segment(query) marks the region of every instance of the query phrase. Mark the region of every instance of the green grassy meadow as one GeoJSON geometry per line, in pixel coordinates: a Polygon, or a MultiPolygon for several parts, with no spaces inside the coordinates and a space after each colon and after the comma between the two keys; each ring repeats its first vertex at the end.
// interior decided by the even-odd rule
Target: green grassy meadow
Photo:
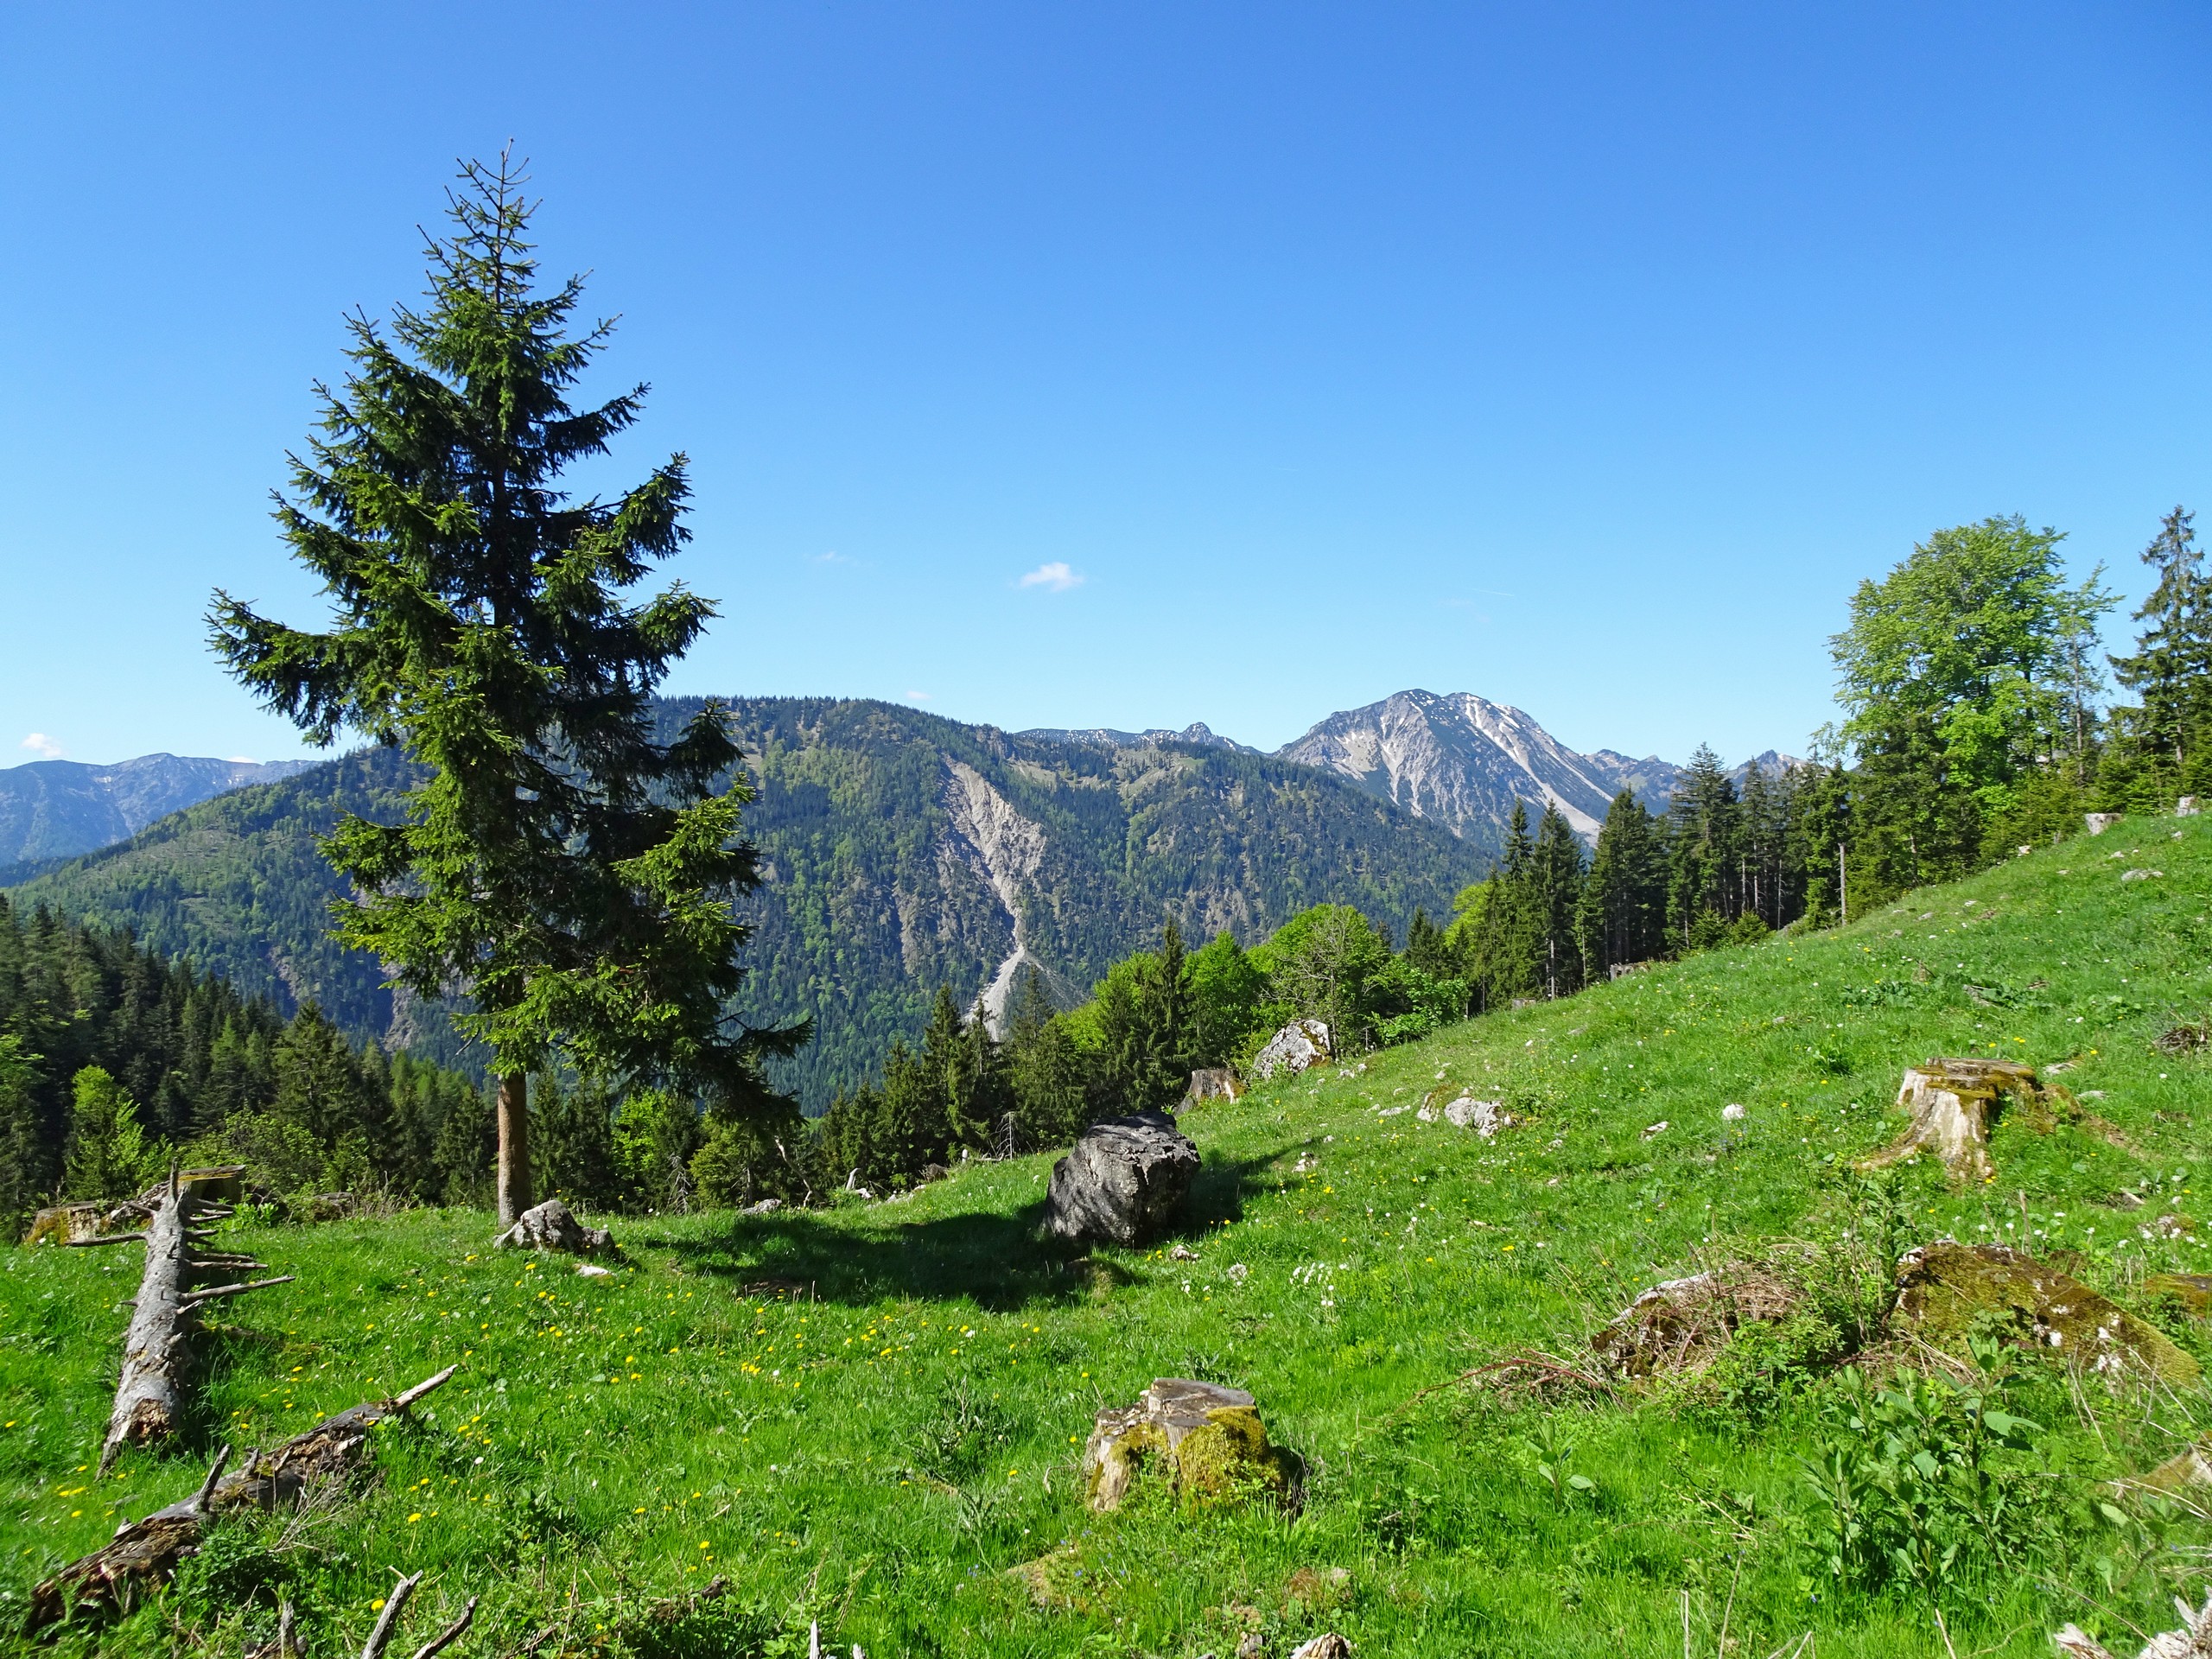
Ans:
{"type": "Polygon", "coordinates": [[[1274,1656],[1326,1628],[1380,1656],[1722,1654],[1917,1655],[1960,1654],[2040,1656],[2068,1618],[2128,1650],[2211,1573],[2212,1529],[2185,1505],[2100,1504],[2112,1476],[2144,1470],[2208,1431],[2205,1393],[2121,1389],[2025,1357],[2006,1397],[2041,1430],[2014,1471],[2052,1519],[2032,1548],[1929,1593],[1840,1584],[1821,1560],[1825,1510],[1804,1469],[1849,1429],[1836,1369],[1752,1349],[1703,1379],[1549,1398],[1455,1378],[1522,1349],[1573,1358],[1599,1325],[1654,1281],[1790,1239],[1822,1246],[1840,1306],[1882,1300],[1875,1254],[1945,1233],[2050,1253],[2209,1361],[2206,1329],[2137,1288],[2151,1271],[2212,1272],[2212,1249],[2147,1224],[2206,1209],[2208,1060],[2152,1046],[2212,1005],[2212,824],[2145,818],[1910,898],[1829,932],[1707,954],[1185,1114],[1205,1163],[1184,1229],[1153,1250],[1077,1252],[1033,1238],[1050,1156],[970,1166],[904,1202],[788,1214],[615,1221],[628,1262],[606,1279],[488,1250],[489,1217],[451,1210],[313,1227],[229,1226],[292,1284],[217,1310],[200,1421],[174,1448],[92,1475],[139,1252],[13,1249],[0,1282],[0,1589],[20,1608],[31,1582],[195,1485],[217,1446],[267,1446],[331,1412],[461,1365],[414,1423],[382,1429],[373,1479],[302,1515],[225,1525],[173,1590],[120,1623],[61,1636],[63,1651],[233,1653],[272,1632],[279,1595],[296,1603],[311,1654],[356,1652],[396,1574],[427,1571],[394,1651],[410,1652],[473,1594],[482,1605],[460,1655],[517,1652],[803,1654],[810,1619],[831,1651],[895,1655],[1230,1655],[1249,1630],[1274,1656]],[[1109,1516],[1084,1508],[1077,1460],[1093,1414],[1166,1375],[1243,1385],[1309,1470],[1303,1509],[1184,1509],[1152,1484],[1109,1516]],[[1875,1184],[1850,1165],[1894,1135],[1899,1069],[1934,1054],[2075,1062],[2063,1079],[2130,1142],[2000,1122],[1992,1184],[1956,1192],[1927,1164],[1875,1184]],[[1410,1109],[1458,1084],[1522,1120],[1491,1143],[1410,1109]],[[721,1575],[731,1592],[690,1614],[671,1602],[721,1575]]]}

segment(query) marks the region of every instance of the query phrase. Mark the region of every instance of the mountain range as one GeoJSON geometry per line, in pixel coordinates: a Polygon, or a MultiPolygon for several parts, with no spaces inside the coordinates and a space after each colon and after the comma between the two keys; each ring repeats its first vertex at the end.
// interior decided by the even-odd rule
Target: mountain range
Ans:
{"type": "Polygon", "coordinates": [[[309,761],[251,762],[155,753],[105,766],[61,760],[35,761],[0,771],[0,866],[69,857],[130,837],[159,818],[230,790],[289,777],[316,763],[309,761]]]}
{"type": "MultiPolygon", "coordinates": [[[[1473,697],[1411,691],[1330,718],[1272,756],[1193,726],[1179,731],[998,730],[875,701],[740,697],[729,704],[756,794],[743,821],[761,851],[765,885],[747,903],[750,973],[740,1014],[759,1022],[810,1015],[817,1036],[781,1077],[814,1107],[872,1071],[892,1039],[918,1031],[939,984],[997,1016],[1025,967],[1035,966],[1063,1004],[1077,1001],[1114,959],[1153,942],[1171,916],[1193,944],[1224,929],[1249,944],[1318,901],[1352,903],[1402,938],[1415,908],[1446,916],[1457,890],[1486,874],[1515,798],[1554,802],[1588,836],[1621,786],[1662,803],[1678,770],[1664,761],[1568,751],[1522,712],[1473,697]]],[[[315,845],[343,811],[390,821],[418,772],[397,752],[367,750],[251,784],[144,822],[142,780],[172,757],[81,771],[110,779],[111,823],[142,817],[126,840],[14,877],[10,899],[133,931],[149,948],[190,959],[287,1010],[312,1000],[350,1033],[450,1062],[468,1059],[443,1016],[385,988],[378,963],[327,939],[327,904],[342,891],[315,845]]],[[[666,699],[657,714],[671,734],[701,700],[666,699]]],[[[172,772],[173,787],[221,788],[219,772],[172,772]]]]}
{"type": "MultiPolygon", "coordinates": [[[[1331,715],[1275,753],[1279,757],[1336,772],[1416,817],[1440,823],[1489,852],[1500,847],[1516,798],[1539,810],[1546,802],[1556,805],[1586,842],[1593,844],[1611,799],[1625,788],[1654,810],[1664,807],[1683,769],[1654,756],[1636,760],[1606,749],[1583,754],[1562,746],[1524,711],[1467,693],[1441,695],[1416,690],[1400,692],[1381,702],[1331,715]]],[[[1733,770],[1738,782],[1753,765],[1770,773],[1802,762],[1771,749],[1733,770]]]]}

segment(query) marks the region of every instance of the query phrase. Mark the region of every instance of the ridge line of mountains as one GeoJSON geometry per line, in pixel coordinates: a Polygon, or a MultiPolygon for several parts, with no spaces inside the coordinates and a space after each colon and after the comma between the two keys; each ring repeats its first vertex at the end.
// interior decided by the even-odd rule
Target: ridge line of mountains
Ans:
{"type": "MultiPolygon", "coordinates": [[[[1620,788],[1662,805],[1681,769],[1662,760],[1569,751],[1523,712],[1472,696],[1410,690],[1328,718],[1271,756],[1194,725],[1181,731],[1033,730],[1010,733],[877,701],[781,697],[729,700],[756,798],[744,818],[766,878],[747,907],[755,930],[741,1014],[756,1020],[813,1014],[818,1039],[779,1076],[814,1109],[871,1073],[893,1038],[918,1031],[939,983],[997,1015],[1025,966],[1036,966],[1064,1005],[1078,1001],[1113,960],[1153,941],[1169,916],[1195,941],[1225,928],[1249,944],[1315,902],[1351,903],[1402,938],[1415,909],[1446,915],[1458,890],[1487,874],[1516,799],[1555,804],[1588,840],[1620,788]]],[[[343,811],[391,820],[416,772],[397,752],[365,750],[322,762],[237,763],[154,756],[103,768],[49,760],[0,771],[0,882],[11,901],[118,928],[289,1010],[312,1000],[351,1034],[454,1065],[471,1061],[443,1016],[385,988],[378,963],[327,939],[327,903],[340,889],[315,845],[343,811]]],[[[704,699],[663,698],[657,713],[671,733],[704,699]]]]}

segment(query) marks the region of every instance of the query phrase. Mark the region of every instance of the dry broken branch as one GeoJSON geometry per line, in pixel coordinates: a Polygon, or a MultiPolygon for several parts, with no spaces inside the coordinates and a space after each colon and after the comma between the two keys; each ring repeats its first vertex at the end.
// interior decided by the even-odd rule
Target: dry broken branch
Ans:
{"type": "Polygon", "coordinates": [[[362,1659],[381,1659],[406,1602],[420,1581],[423,1573],[418,1571],[416,1574],[403,1576],[389,1592],[380,1614],[362,1651],[362,1659]]]}
{"type": "Polygon", "coordinates": [[[461,1616],[441,1634],[416,1650],[412,1659],[431,1659],[465,1633],[471,1625],[479,1599],[472,1595],[466,1604],[461,1616]]]}
{"type": "Polygon", "coordinates": [[[397,1416],[455,1374],[452,1366],[391,1398],[362,1403],[334,1415],[266,1452],[251,1454],[226,1476],[227,1446],[194,1496],[120,1529],[110,1543],[62,1569],[34,1589],[27,1628],[35,1632],[76,1611],[127,1611],[141,1588],[165,1582],[182,1559],[197,1548],[207,1516],[249,1508],[271,1511],[296,1504],[317,1485],[344,1478],[365,1462],[372,1431],[378,1421],[397,1416]]]}

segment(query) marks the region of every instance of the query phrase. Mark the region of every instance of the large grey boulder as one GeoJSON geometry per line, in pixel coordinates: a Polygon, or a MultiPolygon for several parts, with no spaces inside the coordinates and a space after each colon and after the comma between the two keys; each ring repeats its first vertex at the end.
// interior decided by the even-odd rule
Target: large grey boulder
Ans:
{"type": "Polygon", "coordinates": [[[1325,1023],[1310,1018],[1294,1020],[1281,1029],[1259,1052],[1254,1063],[1254,1071],[1262,1081],[1272,1077],[1278,1070],[1295,1074],[1331,1058],[1332,1048],[1330,1029],[1325,1023]]]}
{"type": "Polygon", "coordinates": [[[1094,1124],[1053,1167],[1044,1221],[1045,1230],[1057,1236],[1134,1246],[1155,1236],[1184,1199],[1200,1166],[1200,1157],[1193,1142],[1177,1130],[1173,1119],[1162,1112],[1145,1112],[1094,1124]]]}

